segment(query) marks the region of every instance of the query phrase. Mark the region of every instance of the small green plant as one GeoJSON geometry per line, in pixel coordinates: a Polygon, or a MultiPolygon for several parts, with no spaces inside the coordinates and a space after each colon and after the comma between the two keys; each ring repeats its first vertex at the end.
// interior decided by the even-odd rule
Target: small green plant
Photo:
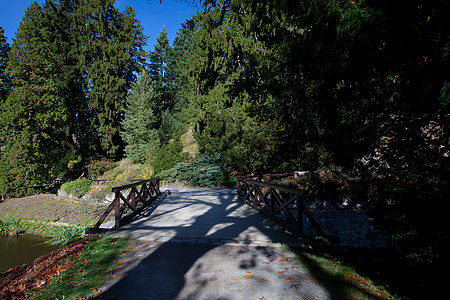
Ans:
{"type": "Polygon", "coordinates": [[[51,239],[46,243],[48,243],[53,246],[63,246],[72,242],[76,241],[85,237],[84,229],[79,227],[73,226],[53,226],[51,232],[51,239]]]}
{"type": "Polygon", "coordinates": [[[85,193],[89,191],[91,185],[91,181],[87,178],[83,178],[75,181],[65,182],[60,188],[68,194],[70,194],[76,197],[82,197],[85,193]]]}
{"type": "Polygon", "coordinates": [[[12,236],[20,234],[20,233],[25,231],[25,225],[23,219],[11,216],[12,215],[6,214],[0,217],[0,235],[10,235],[12,236]]]}

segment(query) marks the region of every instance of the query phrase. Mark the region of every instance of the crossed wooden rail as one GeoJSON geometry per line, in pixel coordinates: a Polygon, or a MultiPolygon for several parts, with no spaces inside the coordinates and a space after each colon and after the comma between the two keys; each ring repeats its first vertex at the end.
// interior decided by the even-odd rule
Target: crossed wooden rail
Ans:
{"type": "Polygon", "coordinates": [[[124,223],[132,218],[154,201],[162,194],[160,191],[159,178],[152,179],[149,179],[130,184],[112,188],[112,192],[116,194],[114,199],[92,229],[94,230],[99,229],[100,226],[113,209],[115,209],[115,228],[119,228],[124,223]],[[130,190],[127,197],[122,193],[127,190],[130,190]],[[128,208],[131,212],[122,217],[128,208]],[[137,188],[141,186],[140,190],[137,188]]]}
{"type": "Polygon", "coordinates": [[[303,202],[306,192],[302,190],[255,180],[243,177],[237,177],[237,192],[238,198],[273,220],[282,226],[298,236],[303,236],[303,214],[309,220],[320,236],[327,237],[324,231],[305,206],[303,202]]]}

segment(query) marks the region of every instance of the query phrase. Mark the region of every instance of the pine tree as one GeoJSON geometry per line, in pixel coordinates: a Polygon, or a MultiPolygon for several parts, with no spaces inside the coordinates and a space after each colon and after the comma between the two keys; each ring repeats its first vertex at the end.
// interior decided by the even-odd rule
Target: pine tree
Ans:
{"type": "Polygon", "coordinates": [[[10,45],[7,43],[6,38],[4,35],[4,31],[2,27],[0,27],[0,102],[1,104],[5,100],[7,95],[8,95],[11,88],[10,78],[5,72],[8,59],[9,52],[11,51],[10,45]]]}
{"type": "Polygon", "coordinates": [[[153,83],[152,79],[146,71],[142,71],[138,79],[132,85],[131,91],[129,93],[126,100],[127,104],[124,114],[124,118],[122,122],[122,129],[121,136],[126,144],[125,149],[126,156],[131,160],[137,162],[144,162],[151,159],[159,151],[159,142],[156,125],[158,120],[155,117],[158,112],[158,107],[155,105],[156,95],[153,88],[153,83]]]}
{"type": "Polygon", "coordinates": [[[81,20],[80,24],[82,49],[81,60],[83,64],[84,80],[84,89],[88,98],[89,108],[95,117],[93,121],[100,136],[100,142],[103,153],[110,157],[118,157],[123,147],[123,142],[120,137],[120,124],[123,114],[125,98],[132,82],[135,78],[134,73],[140,71],[143,67],[146,56],[142,48],[145,44],[147,38],[142,32],[142,27],[139,23],[133,10],[129,6],[123,13],[118,11],[113,5],[116,0],[95,0],[83,5],[77,14],[81,20]]]}
{"type": "Polygon", "coordinates": [[[174,74],[173,69],[170,68],[169,61],[173,50],[169,43],[165,26],[163,26],[157,40],[157,45],[156,43],[150,57],[150,73],[153,79],[155,86],[155,91],[158,95],[159,99],[159,109],[161,120],[160,118],[159,124],[160,126],[162,120],[163,114],[172,108],[174,104],[174,74]]]}
{"type": "MultiPolygon", "coordinates": [[[[53,43],[57,35],[50,26],[52,14],[48,12],[48,7],[41,8],[37,3],[33,3],[27,10],[20,26],[13,45],[7,70],[12,76],[13,91],[9,94],[1,109],[2,136],[6,137],[5,146],[0,167],[0,184],[3,195],[12,193],[23,194],[34,184],[40,184],[58,176],[56,167],[59,161],[65,154],[67,147],[67,135],[66,126],[69,114],[63,99],[59,96],[58,87],[58,75],[60,67],[56,53],[58,52],[57,45],[53,43]]],[[[59,49],[63,52],[67,49],[59,49]]]]}

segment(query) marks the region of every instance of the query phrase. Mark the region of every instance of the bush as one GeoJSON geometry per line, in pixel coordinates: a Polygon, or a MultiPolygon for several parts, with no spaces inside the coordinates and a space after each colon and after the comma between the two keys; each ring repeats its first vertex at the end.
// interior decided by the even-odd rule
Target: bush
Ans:
{"type": "Polygon", "coordinates": [[[91,185],[91,181],[87,178],[83,178],[78,180],[64,183],[61,187],[62,190],[67,193],[79,198],[82,197],[85,193],[89,191],[91,185]]]}
{"type": "Polygon", "coordinates": [[[207,156],[203,156],[190,163],[179,163],[175,165],[175,167],[165,171],[160,174],[160,179],[167,183],[181,183],[185,185],[205,187],[213,187],[222,186],[229,187],[234,185],[234,181],[230,170],[225,163],[221,162],[220,158],[211,158],[207,156]]]}
{"type": "Polygon", "coordinates": [[[182,151],[183,147],[180,138],[176,138],[172,143],[163,145],[158,153],[154,162],[154,170],[156,174],[158,174],[163,171],[172,168],[176,164],[183,161],[186,161],[188,157],[188,153],[183,153],[182,151]]]}
{"type": "Polygon", "coordinates": [[[88,174],[88,178],[92,180],[96,179],[102,175],[104,173],[114,168],[116,164],[113,160],[103,158],[99,160],[91,160],[87,166],[86,166],[88,174]]]}

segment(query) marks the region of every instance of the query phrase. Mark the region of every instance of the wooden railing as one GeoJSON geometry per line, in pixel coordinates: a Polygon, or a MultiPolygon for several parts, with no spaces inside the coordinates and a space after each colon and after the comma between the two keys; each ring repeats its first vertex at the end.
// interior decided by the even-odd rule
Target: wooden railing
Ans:
{"type": "Polygon", "coordinates": [[[237,177],[237,192],[238,198],[273,220],[282,226],[298,236],[303,236],[303,214],[316,230],[319,236],[325,237],[326,235],[324,231],[305,206],[303,200],[306,196],[306,191],[294,188],[259,181],[246,177],[237,177]]]}
{"type": "Polygon", "coordinates": [[[155,178],[153,179],[143,180],[130,184],[112,188],[112,192],[115,193],[115,197],[104,213],[93,227],[94,230],[99,229],[100,226],[113,209],[115,210],[115,228],[119,228],[124,223],[128,221],[153,202],[164,193],[160,192],[159,178],[155,178]],[[130,190],[125,197],[124,192],[128,190],[130,190]]]}

